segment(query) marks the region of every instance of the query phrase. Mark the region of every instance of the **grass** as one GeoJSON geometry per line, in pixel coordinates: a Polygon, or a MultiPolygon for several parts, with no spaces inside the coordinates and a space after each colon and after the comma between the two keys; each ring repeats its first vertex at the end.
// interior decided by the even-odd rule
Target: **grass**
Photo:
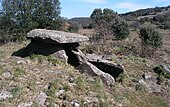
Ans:
{"type": "Polygon", "coordinates": [[[20,95],[20,93],[22,89],[19,85],[17,85],[13,87],[8,91],[14,96],[17,96],[19,93],[20,95]]]}
{"type": "Polygon", "coordinates": [[[19,77],[23,76],[25,73],[25,71],[19,68],[16,68],[13,73],[14,77],[18,78],[19,77]]]}
{"type": "Polygon", "coordinates": [[[3,66],[1,64],[0,66],[0,75],[2,75],[5,71],[3,66]]]}
{"type": "MultiPolygon", "coordinates": [[[[53,107],[55,103],[64,107],[71,107],[70,102],[77,99],[81,107],[95,106],[100,107],[112,107],[116,106],[121,105],[129,107],[166,107],[170,106],[168,103],[169,99],[162,95],[156,95],[153,93],[149,93],[145,91],[145,87],[136,82],[142,78],[142,74],[146,72],[151,72],[153,63],[149,60],[144,58],[136,57],[132,55],[126,56],[121,55],[114,58],[112,62],[121,63],[125,68],[125,73],[118,78],[116,83],[109,88],[105,86],[102,82],[99,77],[91,77],[84,75],[80,73],[68,64],[66,64],[52,56],[31,55],[31,57],[23,58],[19,58],[11,57],[11,53],[19,49],[24,46],[16,44],[16,48],[12,45],[9,44],[0,48],[1,52],[0,57],[1,63],[5,63],[5,66],[0,66],[0,74],[0,78],[2,82],[0,82],[0,89],[5,90],[9,90],[16,98],[6,100],[1,103],[0,101],[0,106],[5,107],[13,107],[17,106],[22,103],[28,102],[34,102],[32,106],[35,107],[40,107],[40,105],[36,102],[34,98],[41,92],[45,92],[48,96],[47,102],[49,103],[49,107],[53,107]],[[11,74],[16,79],[5,79],[1,74],[7,71],[11,72],[11,74]],[[17,64],[15,63],[20,60],[30,60],[30,64],[17,64]],[[93,99],[97,99],[99,102],[95,101],[87,104],[86,98],[91,98],[90,101],[93,101],[93,99]],[[55,94],[61,90],[66,90],[60,95],[55,97],[55,94]],[[69,77],[74,78],[74,81],[69,81],[69,77]],[[146,66],[146,64],[150,64],[150,67],[146,66]],[[6,57],[5,55],[10,56],[10,57],[6,57]],[[11,50],[5,50],[9,48],[11,50]],[[48,72],[53,71],[55,72],[48,72]]],[[[105,51],[110,50],[105,47],[102,51],[105,49],[105,51]]],[[[98,48],[94,51],[100,51],[100,48],[98,48]]]]}

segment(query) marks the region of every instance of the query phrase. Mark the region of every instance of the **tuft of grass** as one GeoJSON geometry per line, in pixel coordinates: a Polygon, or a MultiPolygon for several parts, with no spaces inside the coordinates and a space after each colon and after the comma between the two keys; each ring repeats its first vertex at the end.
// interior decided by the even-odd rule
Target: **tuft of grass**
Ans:
{"type": "Polygon", "coordinates": [[[17,85],[15,86],[8,91],[14,96],[14,97],[18,95],[18,93],[19,95],[22,89],[19,85],[17,85]]]}
{"type": "Polygon", "coordinates": [[[49,87],[47,91],[46,92],[47,95],[51,97],[55,97],[56,89],[57,91],[60,87],[59,81],[60,80],[56,79],[51,82],[49,87]]]}
{"type": "Polygon", "coordinates": [[[3,72],[4,73],[5,70],[4,70],[3,66],[0,65],[0,76],[3,72]]]}
{"type": "Polygon", "coordinates": [[[82,76],[80,76],[76,79],[77,89],[81,91],[85,91],[86,90],[85,77],[83,74],[82,76]]]}
{"type": "Polygon", "coordinates": [[[13,73],[14,77],[19,77],[25,74],[25,71],[19,68],[16,68],[13,73]]]}
{"type": "Polygon", "coordinates": [[[42,55],[33,54],[30,56],[30,60],[37,60],[39,64],[40,62],[41,64],[44,60],[48,60],[47,59],[46,57],[42,55]]]}
{"type": "Polygon", "coordinates": [[[34,103],[30,106],[33,107],[42,107],[36,102],[32,102],[34,103]]]}

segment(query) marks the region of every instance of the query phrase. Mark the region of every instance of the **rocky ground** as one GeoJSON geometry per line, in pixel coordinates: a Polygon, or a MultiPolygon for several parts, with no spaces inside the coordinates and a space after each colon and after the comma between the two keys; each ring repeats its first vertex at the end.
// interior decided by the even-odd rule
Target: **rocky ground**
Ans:
{"type": "Polygon", "coordinates": [[[162,76],[162,80],[160,84],[158,84],[158,77],[159,75],[154,72],[153,69],[156,65],[155,63],[147,59],[140,58],[132,56],[115,56],[111,61],[122,64],[126,71],[117,78],[115,83],[110,86],[105,86],[99,77],[90,77],[82,74],[71,66],[60,61],[50,56],[33,55],[30,57],[23,58],[10,55],[14,52],[26,46],[29,42],[19,43],[9,43],[4,45],[0,47],[0,107],[138,107],[169,107],[170,95],[170,80],[162,76]]]}

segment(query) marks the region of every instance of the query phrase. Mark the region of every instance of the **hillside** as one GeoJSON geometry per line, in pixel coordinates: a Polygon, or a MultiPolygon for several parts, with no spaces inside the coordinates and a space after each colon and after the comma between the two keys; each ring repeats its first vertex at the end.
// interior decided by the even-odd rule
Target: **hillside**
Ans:
{"type": "Polygon", "coordinates": [[[86,28],[90,25],[91,21],[91,19],[87,17],[76,17],[78,18],[73,18],[69,19],[69,22],[75,24],[80,28],[86,28]]]}
{"type": "Polygon", "coordinates": [[[164,7],[160,7],[150,8],[144,9],[140,9],[136,11],[128,12],[120,15],[125,16],[134,16],[132,17],[136,18],[140,16],[144,16],[151,15],[161,14],[165,13],[170,10],[170,6],[166,6],[164,7]]]}
{"type": "Polygon", "coordinates": [[[95,29],[85,29],[90,26],[91,21],[90,18],[74,18],[69,20],[72,24],[81,28],[77,34],[60,31],[44,29],[36,29],[29,31],[26,37],[31,40],[27,40],[20,42],[9,42],[0,46],[0,107],[170,107],[170,38],[170,30],[165,26],[168,21],[169,23],[169,6],[165,7],[144,9],[120,15],[125,18],[130,26],[130,33],[127,39],[121,40],[117,40],[113,38],[100,38],[95,29]],[[142,47],[139,33],[139,29],[141,26],[144,18],[144,22],[150,22],[157,28],[162,28],[157,30],[163,35],[163,46],[156,50],[145,47],[146,50],[142,47]],[[162,15],[164,19],[162,21],[162,15]]]}
{"type": "MultiPolygon", "coordinates": [[[[153,8],[141,9],[134,11],[121,14],[118,14],[123,17],[128,21],[130,21],[130,23],[133,21],[140,21],[140,23],[142,23],[146,21],[146,22],[150,22],[155,25],[156,25],[160,28],[170,29],[168,28],[170,28],[170,21],[169,23],[170,17],[170,6],[167,6],[163,7],[157,7],[153,8]]],[[[73,18],[68,21],[75,23],[80,27],[78,28],[84,28],[82,27],[86,28],[90,25],[91,21],[89,17],[83,18],[85,17],[76,17],[78,18],[73,18]]]]}
{"type": "Polygon", "coordinates": [[[113,56],[112,62],[119,63],[124,66],[125,72],[115,80],[117,82],[109,87],[104,84],[99,77],[93,77],[82,74],[71,66],[49,56],[35,55],[28,57],[23,58],[15,56],[10,56],[15,52],[22,48],[26,47],[29,41],[21,43],[10,43],[0,46],[0,106],[3,107],[49,107],[53,106],[66,107],[122,107],[126,106],[129,107],[149,107],[147,106],[156,107],[169,107],[170,95],[170,84],[167,79],[163,77],[160,85],[157,84],[159,75],[154,72],[153,69],[156,65],[156,63],[148,59],[132,56],[113,56]]]}

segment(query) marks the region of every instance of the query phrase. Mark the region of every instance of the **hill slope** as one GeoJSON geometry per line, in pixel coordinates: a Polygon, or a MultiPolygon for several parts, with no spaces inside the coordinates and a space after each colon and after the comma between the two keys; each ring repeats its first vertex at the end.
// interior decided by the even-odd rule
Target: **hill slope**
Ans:
{"type": "Polygon", "coordinates": [[[124,106],[139,107],[146,107],[150,106],[155,107],[169,107],[170,95],[170,90],[168,86],[165,87],[164,84],[158,85],[155,79],[158,76],[152,70],[154,63],[148,60],[131,56],[118,56],[113,59],[114,62],[118,62],[124,65],[126,72],[116,80],[118,81],[110,87],[105,86],[98,77],[90,77],[82,74],[69,65],[61,62],[60,61],[49,56],[33,55],[30,57],[23,58],[11,56],[12,53],[26,46],[28,42],[20,44],[16,43],[9,43],[0,47],[0,106],[3,107],[26,107],[49,107],[53,106],[66,107],[104,107],[120,107],[124,106]],[[146,77],[147,75],[151,75],[154,81],[147,80],[146,77]],[[143,77],[144,73],[146,75],[143,77]]]}

